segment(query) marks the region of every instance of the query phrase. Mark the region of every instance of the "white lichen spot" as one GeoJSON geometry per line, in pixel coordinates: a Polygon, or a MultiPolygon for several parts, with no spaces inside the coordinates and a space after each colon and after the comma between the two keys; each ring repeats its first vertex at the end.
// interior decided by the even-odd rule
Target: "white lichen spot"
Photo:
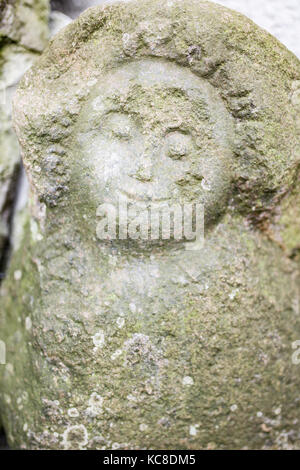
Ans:
{"type": "Polygon", "coordinates": [[[116,450],[120,449],[120,444],[116,442],[112,444],[112,450],[116,450]]]}
{"type": "Polygon", "coordinates": [[[75,418],[79,417],[79,413],[77,409],[75,408],[71,408],[67,410],[69,411],[67,412],[69,417],[74,418],[75,418]]]}
{"type": "Polygon", "coordinates": [[[130,303],[129,308],[132,313],[136,313],[137,309],[136,305],[134,303],[130,303]]]}
{"type": "Polygon", "coordinates": [[[23,431],[26,432],[28,429],[28,425],[26,422],[23,427],[23,431]]]}
{"type": "Polygon", "coordinates": [[[134,395],[130,394],[128,395],[127,396],[127,400],[129,401],[136,402],[137,400],[137,399],[134,395]]]}
{"type": "Polygon", "coordinates": [[[7,404],[11,404],[11,399],[9,395],[5,394],[4,395],[4,399],[7,404]]]}
{"type": "Polygon", "coordinates": [[[281,409],[280,407],[276,408],[274,411],[275,415],[279,416],[280,415],[282,410],[281,409]]]}
{"type": "Polygon", "coordinates": [[[120,349],[116,350],[111,356],[111,359],[114,361],[116,359],[120,356],[121,356],[123,352],[122,349],[120,349]]]}
{"type": "Polygon", "coordinates": [[[135,364],[139,362],[145,361],[149,362],[150,361],[160,367],[162,363],[160,361],[162,355],[160,350],[157,349],[152,343],[149,336],[139,333],[134,333],[131,338],[125,341],[123,349],[125,353],[125,365],[131,364],[135,364]]]}
{"type": "Polygon", "coordinates": [[[118,328],[122,328],[123,327],[125,323],[125,319],[122,317],[118,317],[116,321],[116,323],[118,327],[118,328]]]}
{"type": "Polygon", "coordinates": [[[233,300],[236,296],[238,292],[237,288],[236,290],[235,288],[229,295],[230,300],[233,300]]]}
{"type": "Polygon", "coordinates": [[[192,377],[188,376],[185,376],[182,380],[182,384],[185,386],[190,386],[194,385],[194,381],[192,377]]]}
{"type": "Polygon", "coordinates": [[[102,397],[95,392],[93,392],[90,397],[88,403],[87,413],[88,415],[93,417],[97,416],[102,413],[103,409],[102,410],[103,404],[103,397],[102,397]]]}
{"type": "Polygon", "coordinates": [[[20,281],[22,277],[22,271],[18,270],[17,269],[14,273],[14,278],[16,281],[20,281]]]}
{"type": "Polygon", "coordinates": [[[299,298],[297,297],[292,300],[292,308],[295,314],[298,315],[299,315],[300,309],[300,305],[299,298]]]}
{"type": "Polygon", "coordinates": [[[128,33],[124,33],[122,37],[123,48],[125,53],[130,56],[134,55],[136,51],[138,46],[136,37],[133,35],[128,33]]]}
{"type": "Polygon", "coordinates": [[[211,191],[211,184],[206,180],[204,178],[201,182],[201,184],[202,188],[206,191],[211,191]]]}
{"type": "Polygon", "coordinates": [[[9,364],[6,364],[6,371],[8,374],[13,375],[14,373],[14,368],[12,364],[11,363],[7,363],[9,364]]]}
{"type": "Polygon", "coordinates": [[[101,96],[97,96],[99,97],[95,98],[92,104],[93,109],[96,111],[101,112],[105,109],[105,105],[101,96]]]}
{"type": "Polygon", "coordinates": [[[62,444],[64,449],[69,450],[73,450],[77,449],[79,450],[84,449],[84,448],[88,443],[88,433],[84,425],[79,425],[69,426],[65,431],[64,430],[62,444]]]}
{"type": "Polygon", "coordinates": [[[35,220],[31,220],[30,225],[32,239],[34,242],[38,242],[42,240],[43,240],[43,236],[39,231],[38,225],[36,221],[35,220]]]}
{"type": "Polygon", "coordinates": [[[143,423],[139,426],[140,431],[144,432],[148,430],[148,425],[143,423]]]}
{"type": "Polygon", "coordinates": [[[32,327],[32,322],[30,317],[28,317],[30,316],[26,317],[25,322],[25,327],[27,331],[30,331],[32,327]]]}
{"type": "Polygon", "coordinates": [[[89,80],[87,83],[88,87],[92,87],[97,84],[97,79],[96,78],[89,80]]]}
{"type": "Polygon", "coordinates": [[[199,424],[194,424],[196,425],[190,425],[189,432],[190,435],[194,437],[195,436],[197,435],[198,431],[199,424]]]}
{"type": "Polygon", "coordinates": [[[94,347],[94,352],[96,352],[104,346],[105,342],[105,336],[103,330],[101,330],[97,332],[92,338],[95,348],[94,347]]]}
{"type": "Polygon", "coordinates": [[[231,412],[233,412],[237,411],[238,407],[236,404],[232,405],[230,408],[231,412]]]}
{"type": "Polygon", "coordinates": [[[263,417],[263,413],[259,411],[258,413],[257,411],[257,417],[259,418],[263,417]]]}

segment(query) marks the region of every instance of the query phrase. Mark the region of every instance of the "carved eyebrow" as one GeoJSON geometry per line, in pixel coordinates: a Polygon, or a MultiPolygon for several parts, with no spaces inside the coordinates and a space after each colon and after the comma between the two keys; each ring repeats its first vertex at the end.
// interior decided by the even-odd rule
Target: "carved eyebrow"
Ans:
{"type": "Polygon", "coordinates": [[[112,134],[119,138],[130,139],[135,134],[136,128],[136,123],[132,116],[126,113],[122,112],[114,111],[114,112],[106,114],[103,118],[101,122],[98,127],[99,130],[103,130],[105,133],[112,134]]]}
{"type": "Polygon", "coordinates": [[[128,119],[129,123],[133,123],[134,125],[134,121],[131,116],[127,114],[127,113],[120,110],[116,110],[115,108],[112,108],[108,110],[105,110],[105,112],[100,113],[93,117],[92,121],[91,123],[93,128],[102,128],[109,119],[110,118],[114,115],[122,115],[128,117],[128,119]]]}

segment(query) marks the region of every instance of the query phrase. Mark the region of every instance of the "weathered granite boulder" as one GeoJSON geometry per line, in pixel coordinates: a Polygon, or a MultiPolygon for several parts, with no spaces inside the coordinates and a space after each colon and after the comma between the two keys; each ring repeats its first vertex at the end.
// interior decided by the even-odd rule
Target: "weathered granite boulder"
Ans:
{"type": "MultiPolygon", "coordinates": [[[[1,330],[7,345],[7,366],[1,368],[1,412],[11,447],[45,449],[97,449],[300,448],[300,369],[292,360],[294,342],[300,339],[299,286],[299,111],[300,67],[298,59],[266,32],[241,15],[214,4],[190,0],[175,1],[141,0],[90,9],[58,35],[21,83],[15,102],[15,121],[31,189],[30,205],[6,281],[2,286],[1,330]],[[99,235],[104,207],[115,207],[120,197],[126,197],[131,207],[137,204],[198,202],[205,206],[205,243],[203,248],[192,252],[184,238],[169,240],[161,234],[156,241],[133,237],[103,240],[99,235]]],[[[125,228],[117,218],[118,233],[125,228]]]]}
{"type": "Polygon", "coordinates": [[[16,197],[18,176],[20,171],[20,155],[16,136],[12,126],[11,106],[12,98],[19,81],[47,44],[48,36],[48,0],[30,1],[19,0],[15,1],[6,0],[0,2],[0,277],[2,277],[6,263],[5,259],[7,254],[8,239],[10,234],[12,211],[13,204],[16,197]]]}

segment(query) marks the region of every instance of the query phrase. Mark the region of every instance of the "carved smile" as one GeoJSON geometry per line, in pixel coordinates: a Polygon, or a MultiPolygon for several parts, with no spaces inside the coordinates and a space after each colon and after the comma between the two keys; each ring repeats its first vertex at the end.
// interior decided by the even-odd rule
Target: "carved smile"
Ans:
{"type": "Polygon", "coordinates": [[[133,194],[123,189],[120,189],[119,192],[121,195],[131,200],[131,201],[150,202],[164,202],[169,200],[170,199],[169,197],[159,198],[155,198],[150,195],[147,195],[143,194],[143,195],[135,193],[133,194]]]}

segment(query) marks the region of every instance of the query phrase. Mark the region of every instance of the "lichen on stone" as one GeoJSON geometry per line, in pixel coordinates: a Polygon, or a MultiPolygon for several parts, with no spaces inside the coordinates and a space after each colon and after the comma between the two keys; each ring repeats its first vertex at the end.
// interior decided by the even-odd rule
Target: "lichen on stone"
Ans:
{"type": "Polygon", "coordinates": [[[292,362],[292,344],[300,335],[300,321],[294,306],[299,294],[299,264],[296,220],[292,219],[298,198],[299,138],[297,92],[300,75],[299,61],[285,47],[242,15],[209,2],[189,0],[166,2],[143,0],[90,9],[55,37],[45,52],[23,79],[14,102],[15,123],[30,184],[30,204],[24,219],[22,238],[1,291],[4,315],[0,313],[0,326],[8,346],[8,367],[0,370],[1,385],[0,406],[9,441],[13,447],[37,449],[160,448],[168,449],[299,448],[299,372],[292,362]],[[121,190],[133,198],[164,199],[174,202],[197,199],[205,205],[206,231],[204,249],[194,253],[184,249],[182,243],[139,244],[136,240],[105,243],[97,238],[97,209],[102,202],[113,202],[121,190]],[[26,392],[26,407],[16,401],[26,392]],[[138,159],[142,165],[137,168],[132,164],[138,159]]]}

